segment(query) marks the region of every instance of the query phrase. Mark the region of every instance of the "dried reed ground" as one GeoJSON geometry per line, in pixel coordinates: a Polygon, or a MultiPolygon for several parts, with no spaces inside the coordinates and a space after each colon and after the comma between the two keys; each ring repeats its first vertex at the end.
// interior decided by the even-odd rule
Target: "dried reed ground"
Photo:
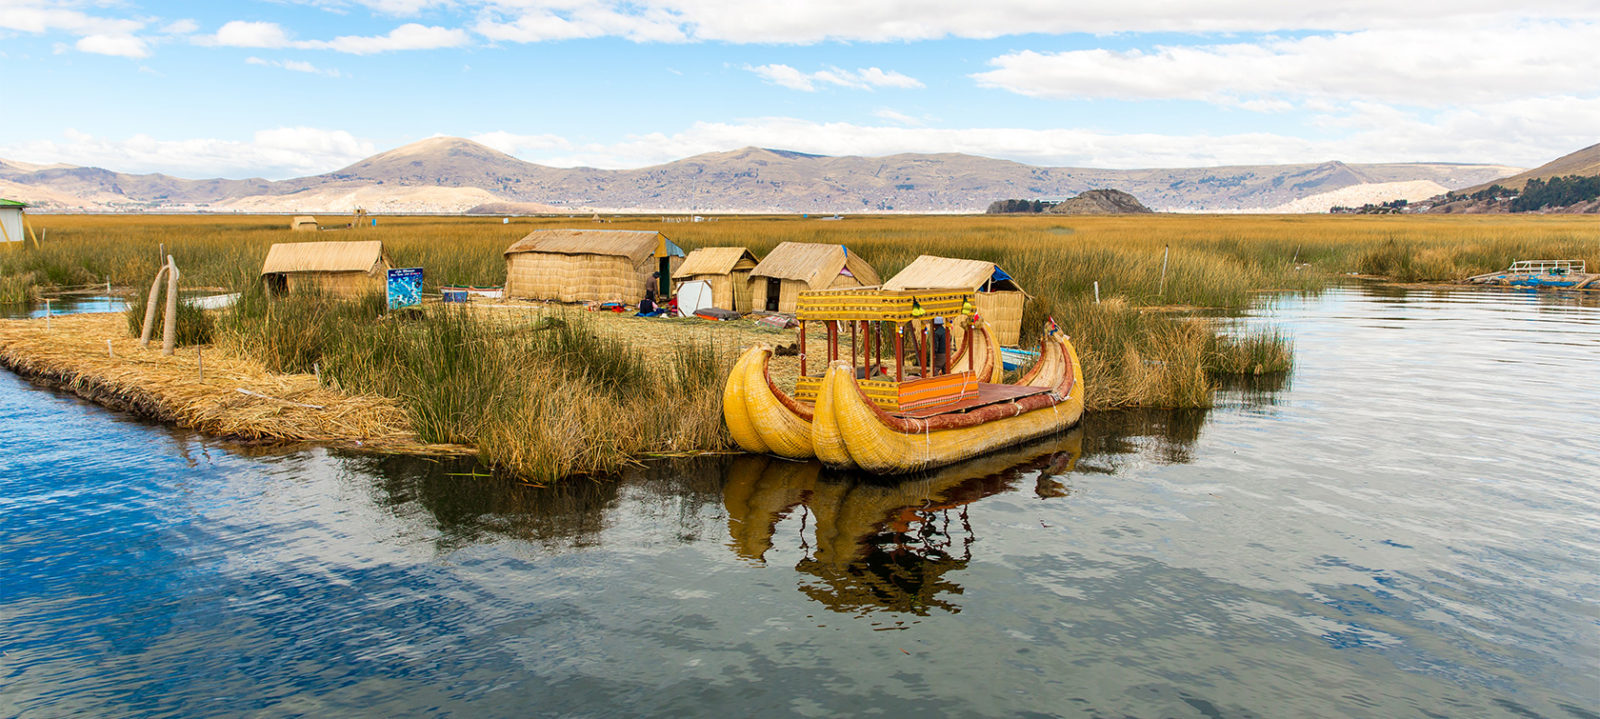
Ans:
{"type": "Polygon", "coordinates": [[[269,373],[257,362],[215,347],[205,347],[201,358],[194,347],[180,347],[172,357],[162,357],[158,340],[143,349],[128,334],[122,313],[65,315],[51,318],[48,330],[44,319],[0,321],[0,363],[22,375],[39,379],[97,402],[220,437],[249,440],[334,442],[393,449],[444,450],[449,448],[423,446],[394,399],[374,396],[353,396],[319,386],[313,376],[269,373]],[[277,399],[266,399],[237,392],[241,388],[277,399]],[[198,375],[203,361],[204,381],[198,375]],[[114,356],[108,355],[107,340],[114,356]]]}

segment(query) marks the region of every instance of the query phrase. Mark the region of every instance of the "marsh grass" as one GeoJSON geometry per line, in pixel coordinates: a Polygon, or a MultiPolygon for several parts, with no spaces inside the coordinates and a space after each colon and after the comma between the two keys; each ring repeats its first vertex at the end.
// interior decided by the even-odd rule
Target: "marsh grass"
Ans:
{"type": "Polygon", "coordinates": [[[279,372],[317,372],[325,385],[352,393],[396,398],[422,442],[473,444],[486,464],[528,480],[542,483],[572,474],[613,471],[648,453],[728,447],[728,438],[721,422],[720,395],[732,358],[709,342],[680,341],[654,356],[643,354],[627,342],[598,332],[581,313],[512,324],[487,320],[460,306],[434,305],[418,313],[381,314],[381,297],[347,302],[314,294],[295,294],[275,300],[251,290],[223,317],[223,336],[231,348],[259,358],[279,372]]]}
{"type": "MultiPolygon", "coordinates": [[[[215,322],[212,315],[188,302],[180,300],[177,304],[175,317],[176,323],[175,344],[181,346],[207,345],[213,341],[215,330],[215,322]]],[[[128,298],[123,312],[129,335],[135,337],[141,336],[148,295],[147,291],[141,290],[128,298]]],[[[164,335],[165,319],[165,294],[158,301],[151,328],[152,344],[161,342],[164,335]]]]}

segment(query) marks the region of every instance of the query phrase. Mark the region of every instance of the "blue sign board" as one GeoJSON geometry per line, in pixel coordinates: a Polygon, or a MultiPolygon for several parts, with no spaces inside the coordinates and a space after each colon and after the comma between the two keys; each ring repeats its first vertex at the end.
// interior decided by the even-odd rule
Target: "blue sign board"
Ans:
{"type": "Polygon", "coordinates": [[[388,308],[392,310],[407,307],[420,305],[423,280],[423,268],[402,268],[387,270],[387,288],[388,308]]]}

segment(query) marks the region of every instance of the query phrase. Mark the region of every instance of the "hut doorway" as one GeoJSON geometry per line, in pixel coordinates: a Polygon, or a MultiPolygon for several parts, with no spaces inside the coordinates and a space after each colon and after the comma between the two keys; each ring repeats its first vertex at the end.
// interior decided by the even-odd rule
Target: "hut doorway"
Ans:
{"type": "Polygon", "coordinates": [[[768,277],[767,281],[765,310],[771,312],[779,312],[779,301],[781,293],[781,279],[774,277],[768,277]]]}

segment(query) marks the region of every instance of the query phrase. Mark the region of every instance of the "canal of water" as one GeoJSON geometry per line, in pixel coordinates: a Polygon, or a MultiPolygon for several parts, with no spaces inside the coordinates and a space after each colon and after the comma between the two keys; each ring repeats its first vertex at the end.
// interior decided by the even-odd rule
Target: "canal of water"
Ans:
{"type": "Polygon", "coordinates": [[[137,421],[0,372],[0,716],[884,716],[1598,716],[1600,703],[1600,301],[1571,294],[1422,290],[1356,285],[1309,297],[1273,296],[1237,322],[1281,327],[1296,343],[1295,372],[1226,389],[1211,411],[1096,414],[1075,432],[903,483],[836,475],[814,466],[745,456],[653,464],[620,477],[537,488],[484,476],[471,462],[245,447],[137,421]]]}

